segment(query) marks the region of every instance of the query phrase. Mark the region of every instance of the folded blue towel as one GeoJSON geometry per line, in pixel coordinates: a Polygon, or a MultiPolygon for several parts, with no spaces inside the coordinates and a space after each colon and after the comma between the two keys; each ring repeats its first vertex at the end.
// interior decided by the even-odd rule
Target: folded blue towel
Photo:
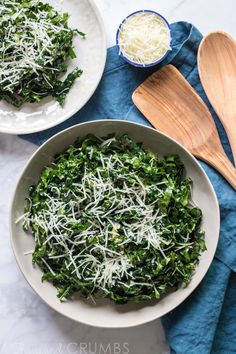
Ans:
{"type": "MultiPolygon", "coordinates": [[[[221,230],[220,239],[215,258],[206,276],[197,289],[182,305],[162,319],[166,334],[172,353],[181,354],[206,354],[211,353],[218,354],[231,354],[236,353],[236,285],[236,230],[236,193],[223,178],[212,168],[204,163],[201,163],[209,177],[216,191],[220,205],[221,213],[221,230]]],[[[150,125],[132,103],[131,94],[139,84],[154,71],[166,64],[171,63],[176,66],[207,104],[215,119],[224,148],[230,159],[233,160],[227,137],[217,117],[209,103],[199,80],[197,65],[197,52],[202,36],[194,26],[185,22],[179,22],[171,25],[173,40],[173,49],[163,62],[157,67],[145,69],[135,68],[124,62],[118,55],[115,47],[109,48],[105,71],[101,82],[94,95],[83,109],[70,119],[54,128],[36,134],[21,136],[25,139],[39,145],[56,133],[72,125],[82,122],[104,118],[129,120],[141,123],[146,125],[150,125]]]]}

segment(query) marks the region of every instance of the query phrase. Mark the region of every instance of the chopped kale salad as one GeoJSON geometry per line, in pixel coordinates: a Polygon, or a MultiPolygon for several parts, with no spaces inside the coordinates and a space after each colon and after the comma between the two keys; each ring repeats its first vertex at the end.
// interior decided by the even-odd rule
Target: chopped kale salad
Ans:
{"type": "Polygon", "coordinates": [[[135,142],[127,135],[118,136],[112,135],[105,138],[100,138],[90,135],[56,156],[51,166],[44,169],[37,184],[30,187],[29,196],[25,210],[23,228],[32,232],[35,240],[35,248],[32,255],[33,263],[38,265],[43,271],[42,280],[49,280],[58,290],[58,297],[62,300],[69,298],[77,292],[86,297],[106,296],[118,303],[156,299],[169,292],[189,283],[199,261],[200,255],[205,249],[204,232],[201,228],[202,211],[191,202],[191,180],[184,177],[184,167],[178,156],[172,155],[161,158],[135,142]]]}
{"type": "Polygon", "coordinates": [[[0,100],[3,99],[14,106],[19,107],[26,102],[40,102],[45,96],[53,96],[63,106],[65,99],[76,78],[82,74],[82,70],[76,68],[68,74],[64,81],[60,80],[61,75],[66,73],[68,64],[68,58],[74,59],[76,55],[73,48],[73,39],[74,35],[78,34],[83,37],[86,35],[78,30],[69,28],[68,23],[69,14],[65,13],[59,13],[51,5],[35,0],[5,0],[0,2],[0,100]]]}

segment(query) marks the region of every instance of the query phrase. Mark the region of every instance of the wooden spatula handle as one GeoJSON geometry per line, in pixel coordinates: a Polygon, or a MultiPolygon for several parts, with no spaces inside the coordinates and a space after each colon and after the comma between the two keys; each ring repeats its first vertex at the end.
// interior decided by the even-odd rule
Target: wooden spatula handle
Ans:
{"type": "Polygon", "coordinates": [[[236,190],[236,170],[235,168],[228,159],[226,155],[223,153],[221,154],[217,154],[214,156],[208,156],[206,160],[206,162],[211,164],[220,174],[224,176],[224,177],[232,187],[236,190]]]}

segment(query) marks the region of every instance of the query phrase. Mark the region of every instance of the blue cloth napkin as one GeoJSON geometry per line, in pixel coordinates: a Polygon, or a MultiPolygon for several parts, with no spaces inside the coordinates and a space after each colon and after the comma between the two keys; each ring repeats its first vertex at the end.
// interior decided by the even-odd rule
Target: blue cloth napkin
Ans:
{"type": "MultiPolygon", "coordinates": [[[[167,338],[171,348],[172,353],[181,354],[206,354],[210,353],[217,354],[230,354],[236,353],[236,228],[236,193],[222,177],[212,168],[204,163],[201,163],[209,177],[216,191],[220,205],[221,213],[221,230],[220,239],[215,258],[207,274],[195,292],[181,305],[177,309],[165,316],[162,320],[167,338]]],[[[217,117],[207,99],[199,79],[197,67],[197,50],[202,37],[201,33],[191,24],[184,22],[178,22],[171,25],[173,39],[171,52],[159,66],[146,69],[135,68],[124,62],[118,55],[115,47],[109,48],[105,70],[102,80],[94,95],[83,109],[70,119],[54,128],[36,134],[21,136],[25,139],[39,145],[56,133],[72,125],[82,122],[104,118],[129,120],[141,123],[145,125],[150,125],[132,103],[131,96],[136,87],[144,81],[150,74],[164,65],[171,63],[176,66],[203,99],[209,107],[217,125],[221,140],[225,150],[232,161],[232,156],[227,137],[217,117]]]]}

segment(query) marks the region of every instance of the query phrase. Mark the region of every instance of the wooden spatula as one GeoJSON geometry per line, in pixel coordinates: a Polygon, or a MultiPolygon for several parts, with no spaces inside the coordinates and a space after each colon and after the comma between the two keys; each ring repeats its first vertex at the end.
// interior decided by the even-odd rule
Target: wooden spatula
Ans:
{"type": "Polygon", "coordinates": [[[236,189],[236,170],[228,159],[222,147],[214,121],[206,105],[196,93],[191,86],[174,66],[169,65],[156,72],[147,79],[136,89],[132,96],[133,102],[155,128],[171,137],[180,143],[198,158],[210,164],[221,173],[234,189],[236,189]]]}
{"type": "Polygon", "coordinates": [[[213,32],[206,36],[201,42],[198,53],[198,65],[201,82],[208,97],[213,107],[217,113],[225,129],[229,139],[235,162],[236,162],[236,41],[226,33],[222,32],[213,32]]]}

